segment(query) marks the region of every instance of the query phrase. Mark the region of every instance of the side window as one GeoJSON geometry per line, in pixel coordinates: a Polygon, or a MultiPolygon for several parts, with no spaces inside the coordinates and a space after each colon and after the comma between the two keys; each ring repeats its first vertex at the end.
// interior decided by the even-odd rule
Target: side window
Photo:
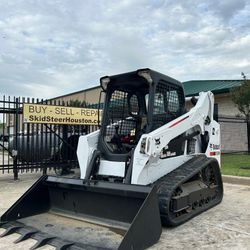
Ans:
{"type": "Polygon", "coordinates": [[[155,94],[154,105],[154,114],[161,114],[165,113],[165,108],[164,97],[163,93],[157,93],[155,94]]]}
{"type": "Polygon", "coordinates": [[[168,110],[170,112],[177,113],[179,110],[179,106],[180,106],[179,102],[179,98],[178,95],[177,90],[170,90],[167,92],[167,96],[168,110]]]}
{"type": "Polygon", "coordinates": [[[133,115],[139,115],[139,103],[137,95],[133,94],[134,95],[130,96],[129,101],[129,112],[133,115]]]}

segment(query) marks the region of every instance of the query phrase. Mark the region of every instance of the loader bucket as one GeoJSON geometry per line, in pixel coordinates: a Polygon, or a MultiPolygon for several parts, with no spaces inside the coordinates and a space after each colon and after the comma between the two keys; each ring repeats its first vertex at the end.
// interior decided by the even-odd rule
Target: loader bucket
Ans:
{"type": "Polygon", "coordinates": [[[31,238],[38,240],[32,249],[48,244],[60,249],[144,249],[152,245],[158,241],[162,230],[158,204],[158,200],[155,187],[142,186],[96,181],[87,181],[79,179],[74,179],[50,176],[42,176],[22,197],[3,214],[0,221],[1,227],[6,229],[2,236],[14,233],[21,234],[15,243],[31,238]]]}

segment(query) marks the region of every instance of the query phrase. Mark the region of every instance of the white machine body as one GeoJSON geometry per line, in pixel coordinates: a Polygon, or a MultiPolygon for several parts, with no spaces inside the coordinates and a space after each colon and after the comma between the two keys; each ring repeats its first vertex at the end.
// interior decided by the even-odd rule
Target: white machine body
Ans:
{"type": "MultiPolygon", "coordinates": [[[[208,137],[207,147],[205,151],[206,156],[215,158],[220,165],[221,148],[220,135],[220,125],[213,119],[214,107],[214,98],[212,92],[200,92],[196,105],[188,112],[155,130],[147,134],[143,134],[140,139],[134,150],[131,184],[135,184],[146,185],[154,182],[161,177],[167,174],[177,168],[195,155],[202,153],[201,146],[201,135],[208,137]],[[188,152],[188,148],[187,141],[185,141],[184,154],[179,156],[175,156],[175,152],[168,151],[168,144],[177,137],[184,134],[188,135],[195,132],[200,133],[195,137],[194,144],[194,148],[192,152],[188,152]],[[162,157],[163,151],[164,151],[166,156],[162,157]]],[[[97,148],[99,134],[99,130],[80,137],[77,152],[81,175],[81,179],[85,179],[88,165],[89,164],[93,153],[97,148]]],[[[109,176],[124,177],[125,173],[125,162],[109,161],[101,159],[99,168],[98,175],[109,176]]]]}

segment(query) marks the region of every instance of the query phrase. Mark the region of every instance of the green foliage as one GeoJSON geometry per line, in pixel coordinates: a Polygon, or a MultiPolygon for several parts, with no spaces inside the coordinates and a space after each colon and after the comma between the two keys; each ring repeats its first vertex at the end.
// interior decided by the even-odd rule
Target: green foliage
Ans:
{"type": "Polygon", "coordinates": [[[4,128],[5,126],[4,125],[6,124],[0,123],[0,134],[1,132],[4,128]]]}
{"type": "Polygon", "coordinates": [[[75,100],[71,100],[68,102],[68,106],[75,107],[80,107],[84,108],[88,106],[87,105],[86,101],[75,100]]]}
{"type": "Polygon", "coordinates": [[[250,121],[250,80],[248,80],[244,74],[243,72],[242,74],[243,78],[243,82],[241,86],[233,88],[231,91],[231,94],[233,102],[235,103],[239,110],[245,117],[247,121],[250,121]]]}

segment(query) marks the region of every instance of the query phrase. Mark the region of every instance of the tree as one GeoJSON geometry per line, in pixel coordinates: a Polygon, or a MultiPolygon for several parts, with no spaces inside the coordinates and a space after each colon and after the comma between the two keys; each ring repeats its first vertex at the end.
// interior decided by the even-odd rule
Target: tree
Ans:
{"type": "Polygon", "coordinates": [[[244,73],[241,73],[243,78],[243,80],[241,86],[233,88],[231,91],[232,99],[233,101],[236,105],[239,110],[243,115],[246,120],[247,124],[248,145],[248,152],[250,152],[250,80],[248,80],[244,73]]]}
{"type": "Polygon", "coordinates": [[[71,100],[67,103],[69,107],[70,106],[75,107],[79,107],[86,108],[88,106],[86,102],[86,101],[75,100],[71,100]]]}

